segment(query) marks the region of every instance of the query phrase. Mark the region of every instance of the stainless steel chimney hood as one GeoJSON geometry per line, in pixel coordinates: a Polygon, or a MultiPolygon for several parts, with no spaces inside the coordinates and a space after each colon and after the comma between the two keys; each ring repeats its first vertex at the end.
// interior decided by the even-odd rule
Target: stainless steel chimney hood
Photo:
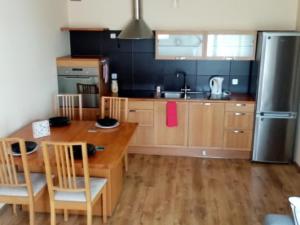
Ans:
{"type": "Polygon", "coordinates": [[[149,39],[153,38],[153,32],[144,21],[141,14],[141,0],[133,0],[134,2],[134,12],[135,14],[133,19],[132,20],[119,35],[118,38],[121,39],[149,39]]]}

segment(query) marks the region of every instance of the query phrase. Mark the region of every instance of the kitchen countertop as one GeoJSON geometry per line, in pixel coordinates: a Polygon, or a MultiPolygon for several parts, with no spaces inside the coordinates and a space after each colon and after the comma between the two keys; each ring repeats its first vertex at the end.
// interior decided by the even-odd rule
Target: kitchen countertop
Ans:
{"type": "Polygon", "coordinates": [[[220,98],[216,99],[209,97],[211,96],[207,93],[194,93],[190,94],[190,97],[186,99],[180,98],[173,98],[175,99],[161,97],[156,95],[154,91],[122,91],[117,95],[120,97],[125,97],[134,99],[139,100],[137,99],[146,100],[161,100],[166,101],[166,100],[187,101],[213,101],[217,102],[232,101],[245,101],[254,102],[255,100],[251,95],[247,94],[243,94],[233,93],[228,97],[220,98]]]}

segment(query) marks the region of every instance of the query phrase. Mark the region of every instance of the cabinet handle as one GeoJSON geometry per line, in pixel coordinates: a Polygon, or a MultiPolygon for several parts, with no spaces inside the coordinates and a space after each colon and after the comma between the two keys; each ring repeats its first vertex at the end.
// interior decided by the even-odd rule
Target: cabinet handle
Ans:
{"type": "Polygon", "coordinates": [[[236,116],[243,116],[247,114],[245,113],[237,112],[233,114],[236,116]]]}
{"type": "Polygon", "coordinates": [[[136,112],[136,110],[129,110],[129,112],[136,112]]]}
{"type": "Polygon", "coordinates": [[[204,103],[205,106],[211,106],[211,103],[204,103]]]}
{"type": "Polygon", "coordinates": [[[247,104],[237,103],[236,106],[239,107],[245,107],[246,105],[247,104]]]}
{"type": "Polygon", "coordinates": [[[237,130],[232,131],[236,134],[244,133],[244,131],[238,130],[237,130]]]}

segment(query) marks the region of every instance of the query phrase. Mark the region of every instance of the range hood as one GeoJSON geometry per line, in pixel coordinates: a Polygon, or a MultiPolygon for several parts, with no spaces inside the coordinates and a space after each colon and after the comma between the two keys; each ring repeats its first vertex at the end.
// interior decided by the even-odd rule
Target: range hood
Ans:
{"type": "Polygon", "coordinates": [[[118,38],[121,39],[149,39],[153,38],[153,32],[149,27],[144,21],[142,17],[141,10],[141,0],[133,0],[134,6],[134,17],[132,20],[119,35],[118,38]]]}

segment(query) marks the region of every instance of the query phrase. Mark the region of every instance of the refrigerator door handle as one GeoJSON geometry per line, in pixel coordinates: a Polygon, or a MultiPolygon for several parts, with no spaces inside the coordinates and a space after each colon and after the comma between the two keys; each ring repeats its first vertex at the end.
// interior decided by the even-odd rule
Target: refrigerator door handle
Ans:
{"type": "Polygon", "coordinates": [[[277,118],[288,119],[292,119],[296,118],[296,113],[292,112],[261,112],[259,115],[259,117],[264,118],[277,118]]]}

